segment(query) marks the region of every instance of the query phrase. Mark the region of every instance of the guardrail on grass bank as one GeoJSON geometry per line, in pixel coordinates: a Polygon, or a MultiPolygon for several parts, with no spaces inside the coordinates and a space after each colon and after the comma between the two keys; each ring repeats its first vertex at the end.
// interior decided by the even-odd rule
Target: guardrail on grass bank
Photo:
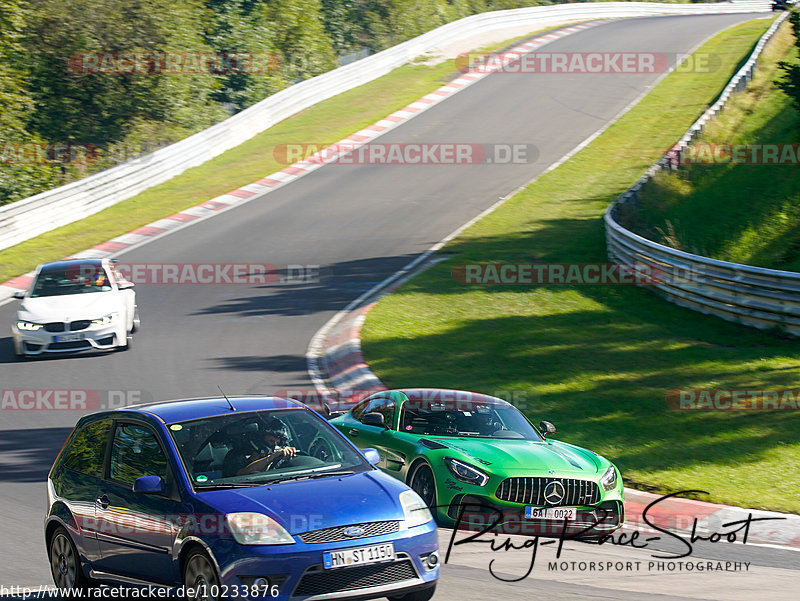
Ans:
{"type": "Polygon", "coordinates": [[[642,189],[659,170],[675,168],[681,152],[702,132],[707,122],[721,112],[734,92],[744,90],[753,76],[757,61],[764,47],[789,13],[783,13],[761,38],[748,60],[728,83],[720,97],[692,126],[676,145],[631,188],[612,203],[605,215],[605,222],[608,252],[610,260],[623,264],[643,263],[649,265],[654,273],[663,274],[658,283],[650,286],[673,303],[728,320],[764,329],[774,328],[800,337],[800,273],[762,268],[717,260],[681,251],[646,239],[624,228],[617,221],[620,211],[624,209],[632,210],[637,203],[642,189]]]}

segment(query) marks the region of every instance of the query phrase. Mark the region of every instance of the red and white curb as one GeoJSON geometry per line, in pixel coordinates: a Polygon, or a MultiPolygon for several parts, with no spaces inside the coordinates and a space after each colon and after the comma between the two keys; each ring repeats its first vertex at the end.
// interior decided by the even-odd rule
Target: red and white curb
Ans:
{"type": "MultiPolygon", "coordinates": [[[[503,54],[502,64],[495,64],[479,72],[466,73],[375,123],[320,151],[279,171],[233,191],[149,224],[78,253],[68,258],[102,258],[116,256],[184,227],[248,202],[286,185],[374,140],[460,91],[481,80],[510,62],[559,38],[612,21],[617,19],[605,19],[571,26],[551,32],[520,45],[503,54]]],[[[0,302],[7,300],[17,291],[27,289],[32,283],[33,271],[0,284],[0,302]]]]}

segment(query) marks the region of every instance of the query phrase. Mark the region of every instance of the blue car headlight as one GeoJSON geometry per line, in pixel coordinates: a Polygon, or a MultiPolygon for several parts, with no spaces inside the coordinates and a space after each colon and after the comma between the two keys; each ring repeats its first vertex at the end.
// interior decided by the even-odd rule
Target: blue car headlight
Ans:
{"type": "Polygon", "coordinates": [[[433,520],[432,514],[420,496],[412,490],[408,490],[403,492],[398,496],[403,509],[406,525],[409,528],[425,524],[433,520]]]}
{"type": "Polygon", "coordinates": [[[600,482],[604,490],[607,491],[613,490],[616,486],[618,478],[617,470],[614,466],[610,466],[601,478],[600,482]]]}
{"type": "Polygon", "coordinates": [[[296,543],[286,529],[273,519],[263,514],[248,512],[226,514],[227,524],[235,540],[239,543],[245,545],[271,545],[292,544],[296,543]]]}
{"type": "Polygon", "coordinates": [[[448,468],[455,478],[461,481],[483,487],[488,483],[489,477],[486,473],[466,463],[451,457],[446,457],[444,461],[448,468]]]}
{"type": "Polygon", "coordinates": [[[33,323],[28,321],[21,320],[17,322],[17,328],[21,331],[37,331],[44,327],[42,324],[33,323]]]}

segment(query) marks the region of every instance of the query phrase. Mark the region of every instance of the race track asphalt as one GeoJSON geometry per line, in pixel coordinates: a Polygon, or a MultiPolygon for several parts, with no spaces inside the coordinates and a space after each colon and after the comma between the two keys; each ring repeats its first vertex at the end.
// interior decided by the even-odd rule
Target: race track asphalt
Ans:
{"type": "MultiPolygon", "coordinates": [[[[330,165],[272,193],[124,254],[123,263],[268,263],[276,265],[320,265],[319,282],[249,286],[217,285],[137,285],[143,325],[130,352],[43,359],[20,363],[14,359],[9,335],[0,336],[0,389],[80,389],[123,391],[130,399],[164,399],[216,395],[220,385],[227,394],[270,394],[279,390],[312,388],[306,372],[305,350],[312,336],[336,311],[489,206],[539,174],[606,123],[656,81],[660,74],[492,74],[378,139],[382,142],[455,142],[535,145],[535,160],[515,164],[443,165],[330,165]]],[[[798,576],[796,553],[763,547],[734,545],[702,551],[707,555],[732,555],[759,566],[758,573],[680,576],[667,572],[605,574],[540,572],[518,583],[501,583],[486,573],[486,556],[458,553],[444,570],[438,600],[484,598],[501,595],[508,599],[527,599],[542,593],[553,599],[619,598],[788,599],[788,582],[798,576]],[[756,592],[775,591],[768,597],[756,592]]],[[[45,509],[45,479],[50,463],[81,412],[0,410],[0,515],[5,516],[0,546],[0,585],[38,585],[51,583],[43,542],[42,525],[45,509]]],[[[714,33],[755,15],[647,17],[613,21],[552,42],[541,52],[650,51],[674,55],[691,50],[714,33]]],[[[646,553],[623,547],[579,552],[585,555],[631,560],[646,553]]],[[[12,324],[16,302],[0,306],[0,324],[12,324]]]]}

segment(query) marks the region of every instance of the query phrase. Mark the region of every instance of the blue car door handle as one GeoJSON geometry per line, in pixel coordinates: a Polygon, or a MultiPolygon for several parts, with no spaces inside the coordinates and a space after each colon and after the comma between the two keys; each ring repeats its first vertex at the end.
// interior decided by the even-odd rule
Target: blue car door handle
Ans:
{"type": "Polygon", "coordinates": [[[352,436],[357,436],[359,435],[359,431],[356,429],[353,429],[349,430],[349,435],[352,436]]]}
{"type": "Polygon", "coordinates": [[[107,509],[110,504],[110,501],[107,495],[103,494],[102,496],[96,499],[96,503],[103,509],[107,509]]]}

